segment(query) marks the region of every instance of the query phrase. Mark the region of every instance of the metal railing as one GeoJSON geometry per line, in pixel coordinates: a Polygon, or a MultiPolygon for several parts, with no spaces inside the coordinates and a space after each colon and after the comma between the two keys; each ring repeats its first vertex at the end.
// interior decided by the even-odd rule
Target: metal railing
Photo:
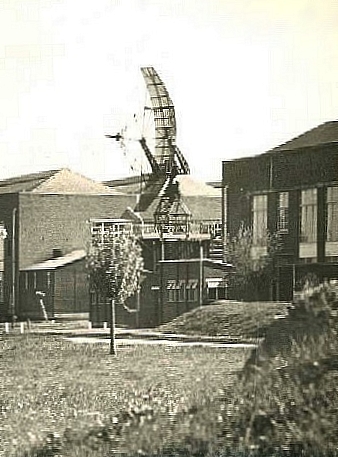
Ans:
{"type": "Polygon", "coordinates": [[[197,221],[185,223],[181,221],[170,222],[166,224],[158,225],[154,223],[132,223],[121,220],[97,220],[92,222],[92,235],[105,235],[110,229],[117,233],[128,232],[132,232],[138,236],[148,238],[154,237],[155,238],[176,236],[181,238],[186,237],[200,236],[204,238],[213,238],[218,233],[215,233],[215,227],[218,223],[199,222],[197,221]]]}

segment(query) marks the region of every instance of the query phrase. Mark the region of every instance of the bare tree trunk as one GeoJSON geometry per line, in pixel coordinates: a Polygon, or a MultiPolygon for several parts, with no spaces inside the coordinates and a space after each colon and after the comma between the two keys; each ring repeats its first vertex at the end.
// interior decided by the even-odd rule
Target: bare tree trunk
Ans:
{"type": "Polygon", "coordinates": [[[112,299],[111,302],[111,309],[110,336],[110,354],[112,355],[116,355],[116,351],[115,332],[115,299],[112,299]]]}

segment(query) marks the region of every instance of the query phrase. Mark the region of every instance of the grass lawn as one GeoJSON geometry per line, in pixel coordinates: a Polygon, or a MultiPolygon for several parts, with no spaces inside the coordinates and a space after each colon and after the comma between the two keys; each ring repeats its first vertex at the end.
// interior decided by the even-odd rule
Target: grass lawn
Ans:
{"type": "MultiPolygon", "coordinates": [[[[118,347],[118,356],[110,356],[108,344],[75,344],[65,340],[60,336],[24,334],[26,335],[0,335],[0,367],[2,380],[0,386],[0,455],[11,456],[44,456],[51,455],[74,456],[103,456],[113,449],[129,452],[149,453],[165,447],[169,443],[186,439],[189,434],[193,416],[196,411],[205,408],[223,394],[223,389],[233,382],[235,372],[241,369],[249,354],[248,350],[227,348],[148,346],[142,345],[118,347]]],[[[207,435],[214,418],[210,417],[210,424],[193,424],[198,434],[201,426],[207,435]]]]}

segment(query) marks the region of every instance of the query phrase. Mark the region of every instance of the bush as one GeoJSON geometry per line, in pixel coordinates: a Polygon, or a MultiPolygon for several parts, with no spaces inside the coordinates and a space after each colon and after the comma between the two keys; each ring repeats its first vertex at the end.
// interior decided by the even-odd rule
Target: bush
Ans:
{"type": "Polygon", "coordinates": [[[223,415],[225,425],[223,435],[228,448],[243,453],[253,453],[261,456],[270,455],[338,455],[338,438],[336,433],[338,412],[338,383],[337,296],[333,286],[325,283],[313,289],[305,290],[287,318],[278,323],[271,329],[264,344],[251,358],[250,365],[236,386],[232,402],[225,404],[223,415]],[[278,324],[284,330],[289,327],[290,335],[295,334],[294,328],[299,328],[295,323],[299,323],[301,316],[306,323],[300,338],[290,338],[287,345],[272,337],[278,333],[278,324]]]}

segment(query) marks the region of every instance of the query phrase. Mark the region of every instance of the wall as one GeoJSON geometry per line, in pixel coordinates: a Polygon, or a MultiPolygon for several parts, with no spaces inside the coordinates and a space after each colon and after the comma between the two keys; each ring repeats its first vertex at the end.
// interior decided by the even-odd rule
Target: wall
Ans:
{"type": "Polygon", "coordinates": [[[87,276],[87,271],[85,265],[85,260],[81,260],[54,270],[21,271],[19,285],[19,304],[17,308],[17,315],[21,318],[26,318],[42,320],[44,318],[36,291],[42,291],[45,295],[43,299],[48,318],[52,318],[57,313],[65,314],[70,313],[83,313],[89,311],[89,294],[87,276]]]}
{"type": "MultiPolygon", "coordinates": [[[[4,241],[4,301],[0,305],[0,320],[8,319],[6,318],[11,315],[12,311],[11,307],[13,291],[13,280],[12,282],[13,268],[16,274],[17,272],[17,252],[18,254],[17,244],[12,242],[13,236],[12,237],[13,225],[13,210],[18,207],[18,196],[15,194],[0,194],[0,222],[3,222],[7,232],[7,237],[4,241]],[[13,262],[13,248],[14,250],[14,265],[13,262]]],[[[15,232],[18,233],[18,213],[15,214],[15,232]]],[[[14,286],[14,293],[18,294],[18,287],[16,283],[14,286]]]]}
{"type": "Polygon", "coordinates": [[[32,264],[46,260],[52,257],[53,249],[61,249],[63,254],[79,249],[86,249],[90,239],[90,225],[86,222],[93,218],[119,218],[126,207],[132,204],[134,198],[129,196],[99,195],[45,195],[28,193],[20,195],[20,242],[19,267],[22,269],[32,264]]]}
{"type": "Polygon", "coordinates": [[[48,318],[52,318],[54,314],[54,295],[55,273],[53,270],[49,271],[45,270],[39,270],[37,271],[23,271],[19,273],[19,297],[16,312],[19,318],[22,319],[30,318],[32,320],[43,320],[44,318],[43,312],[39,300],[41,299],[36,295],[36,291],[40,291],[44,293],[43,301],[48,318]]]}
{"type": "Polygon", "coordinates": [[[334,266],[325,266],[325,185],[338,182],[338,146],[331,144],[317,147],[303,148],[291,151],[281,151],[248,158],[239,159],[228,162],[223,162],[223,185],[226,190],[227,206],[223,214],[223,221],[231,237],[236,235],[242,222],[247,226],[251,226],[251,206],[252,196],[259,193],[268,193],[268,228],[272,234],[276,229],[278,192],[283,191],[289,191],[289,222],[288,233],[281,235],[281,249],[278,259],[279,266],[276,272],[277,282],[275,296],[285,300],[291,298],[295,272],[291,269],[293,264],[297,265],[296,277],[316,271],[318,277],[332,277],[334,266]],[[299,237],[300,203],[301,189],[317,186],[318,209],[317,246],[317,266],[310,265],[302,265],[299,256],[300,242],[299,237]]]}
{"type": "Polygon", "coordinates": [[[57,269],[55,273],[54,300],[54,314],[81,313],[89,312],[89,290],[88,273],[86,269],[85,260],[81,260],[57,269]]]}

